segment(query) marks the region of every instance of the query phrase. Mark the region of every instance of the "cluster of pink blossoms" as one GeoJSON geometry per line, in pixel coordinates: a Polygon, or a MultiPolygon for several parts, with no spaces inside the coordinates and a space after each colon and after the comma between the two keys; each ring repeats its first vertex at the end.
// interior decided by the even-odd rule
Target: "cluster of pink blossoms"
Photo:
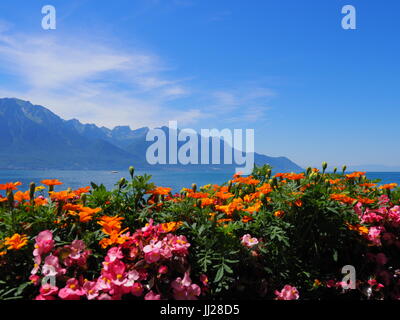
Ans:
{"type": "Polygon", "coordinates": [[[119,300],[126,296],[141,297],[147,300],[159,300],[171,296],[176,299],[183,300],[192,300],[197,299],[207,286],[204,274],[200,279],[203,284],[203,288],[192,282],[188,271],[184,272],[183,278],[179,277],[172,280],[174,268],[168,266],[172,264],[183,266],[187,265],[186,258],[190,244],[184,236],[178,236],[165,232],[161,225],[154,225],[152,219],[148,224],[131,235],[127,233],[125,242],[109,249],[103,262],[99,278],[91,280],[86,279],[83,275],[86,269],[86,264],[90,253],[82,240],[75,240],[71,244],[58,249],[54,249],[54,240],[50,231],[43,231],[37,236],[34,254],[35,265],[30,278],[35,284],[39,284],[41,278],[37,275],[40,271],[44,277],[53,277],[57,282],[42,283],[39,290],[40,294],[35,298],[39,300],[52,300],[56,299],[71,300],[77,300],[83,298],[90,300],[119,300]],[[57,288],[58,282],[65,283],[65,287],[57,288]],[[44,266],[40,266],[45,254],[44,266]]]}
{"type": "Polygon", "coordinates": [[[370,225],[367,237],[374,245],[381,246],[382,244],[381,240],[383,240],[389,245],[393,244],[398,248],[400,248],[400,241],[396,235],[389,230],[397,230],[400,226],[400,206],[396,205],[391,207],[390,199],[386,195],[382,195],[379,199],[379,208],[373,209],[368,208],[363,210],[361,203],[357,203],[354,209],[360,219],[360,222],[364,224],[370,225]]]}
{"type": "MultiPolygon", "coordinates": [[[[400,281],[397,276],[400,272],[391,266],[390,259],[391,254],[400,248],[400,205],[393,205],[387,195],[382,195],[379,199],[377,208],[371,209],[367,207],[364,211],[361,203],[357,203],[354,209],[359,218],[361,223],[368,225],[369,230],[366,237],[371,243],[372,247],[371,252],[366,255],[366,262],[374,267],[367,283],[368,285],[369,295],[387,288],[390,292],[391,297],[395,299],[400,299],[400,281]]],[[[396,260],[391,262],[396,264],[396,260]]]]}
{"type": "Polygon", "coordinates": [[[299,293],[296,287],[292,287],[291,285],[285,285],[281,291],[275,290],[276,300],[298,300],[299,298],[299,293]]]}

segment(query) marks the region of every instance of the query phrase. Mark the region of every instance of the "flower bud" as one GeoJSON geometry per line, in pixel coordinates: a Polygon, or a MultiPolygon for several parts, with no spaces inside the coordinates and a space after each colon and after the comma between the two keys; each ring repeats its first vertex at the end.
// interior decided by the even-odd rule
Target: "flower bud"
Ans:
{"type": "Polygon", "coordinates": [[[12,191],[13,190],[8,190],[7,193],[7,197],[9,206],[12,208],[14,205],[14,195],[12,191]]]}
{"type": "Polygon", "coordinates": [[[322,165],[323,172],[325,172],[325,170],[326,170],[328,165],[327,162],[323,162],[322,165]]]}
{"type": "Polygon", "coordinates": [[[338,169],[336,166],[333,171],[333,173],[336,173],[338,169]]]}
{"type": "Polygon", "coordinates": [[[194,182],[192,185],[192,188],[193,192],[196,192],[197,188],[197,186],[194,182]]]}
{"type": "Polygon", "coordinates": [[[132,179],[133,179],[135,168],[132,166],[129,167],[129,172],[132,179]]]}
{"type": "Polygon", "coordinates": [[[121,178],[119,181],[118,186],[119,184],[119,189],[123,188],[126,184],[127,182],[125,178],[121,178]]]}
{"type": "Polygon", "coordinates": [[[35,190],[36,187],[34,182],[31,182],[29,188],[29,195],[31,203],[33,203],[34,200],[35,190]]]}
{"type": "Polygon", "coordinates": [[[343,165],[342,170],[343,173],[346,171],[347,167],[346,165],[343,165]]]}
{"type": "Polygon", "coordinates": [[[231,192],[232,184],[232,180],[229,180],[228,187],[228,192],[231,192]]]}
{"type": "Polygon", "coordinates": [[[310,174],[312,170],[312,168],[311,167],[307,167],[306,171],[306,175],[310,175],[310,174]]]}
{"type": "Polygon", "coordinates": [[[86,193],[82,193],[81,196],[81,198],[80,198],[83,205],[84,207],[86,205],[87,195],[86,193]]]}

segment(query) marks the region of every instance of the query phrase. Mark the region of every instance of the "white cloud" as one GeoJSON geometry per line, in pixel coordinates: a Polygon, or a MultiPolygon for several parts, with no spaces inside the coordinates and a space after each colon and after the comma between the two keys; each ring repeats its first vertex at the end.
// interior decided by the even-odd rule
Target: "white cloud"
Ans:
{"type": "Polygon", "coordinates": [[[226,122],[248,121],[253,122],[263,118],[265,110],[265,99],[275,95],[271,90],[253,85],[248,87],[241,86],[241,90],[210,90],[206,88],[202,90],[190,88],[186,82],[195,78],[173,78],[165,76],[167,70],[170,74],[172,69],[164,64],[161,58],[154,54],[147,52],[123,49],[119,49],[112,45],[96,42],[90,39],[73,39],[44,36],[33,36],[10,34],[6,31],[0,29],[0,73],[13,79],[1,86],[0,96],[15,97],[28,100],[35,104],[43,105],[65,119],[76,118],[85,123],[93,123],[103,126],[129,125],[133,128],[148,126],[154,127],[167,124],[169,120],[177,120],[180,125],[196,124],[204,119],[207,126],[225,126],[226,122]],[[183,104],[182,98],[186,99],[183,104]]]}
{"type": "Polygon", "coordinates": [[[106,46],[88,41],[60,41],[52,37],[44,37],[8,36],[0,33],[0,61],[4,72],[18,77],[20,83],[25,89],[16,90],[15,87],[2,88],[0,92],[1,96],[13,96],[31,101],[36,104],[41,104],[47,107],[64,118],[77,118],[84,122],[93,122],[99,125],[111,126],[130,124],[133,128],[146,125],[155,126],[166,123],[172,116],[191,122],[202,116],[200,110],[194,110],[162,112],[165,107],[165,103],[188,92],[182,85],[178,85],[179,79],[165,79],[161,74],[165,68],[158,57],[148,53],[119,51],[106,46]]]}

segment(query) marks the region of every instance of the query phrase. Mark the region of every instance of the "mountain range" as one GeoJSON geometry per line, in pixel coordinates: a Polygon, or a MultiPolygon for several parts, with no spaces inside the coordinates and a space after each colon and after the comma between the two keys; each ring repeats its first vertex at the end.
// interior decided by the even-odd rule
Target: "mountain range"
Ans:
{"type": "MultiPolygon", "coordinates": [[[[230,165],[149,165],[146,160],[146,150],[153,142],[146,141],[146,135],[150,129],[146,127],[133,130],[128,126],[118,126],[111,129],[104,127],[99,127],[94,124],[84,124],[75,119],[65,120],[41,105],[34,105],[28,101],[12,98],[1,98],[0,103],[0,169],[77,169],[81,170],[94,169],[108,170],[123,169],[133,164],[136,168],[169,169],[185,170],[189,168],[193,170],[230,170],[238,165],[230,165]]],[[[270,164],[275,171],[302,171],[301,167],[285,157],[270,157],[255,152],[254,158],[256,165],[270,164]]],[[[168,135],[169,127],[160,127],[168,135]]],[[[178,142],[178,149],[184,142],[178,142]]]]}

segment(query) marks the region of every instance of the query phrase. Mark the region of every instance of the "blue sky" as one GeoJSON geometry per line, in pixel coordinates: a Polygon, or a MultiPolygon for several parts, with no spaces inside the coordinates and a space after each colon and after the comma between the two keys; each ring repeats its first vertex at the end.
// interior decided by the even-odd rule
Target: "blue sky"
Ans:
{"type": "Polygon", "coordinates": [[[217,0],[50,0],[46,1],[2,0],[0,4],[0,96],[13,96],[46,106],[64,118],[77,118],[82,121],[108,126],[129,125],[133,128],[166,124],[170,120],[177,120],[181,127],[202,128],[255,128],[256,151],[273,156],[285,155],[302,166],[319,165],[323,160],[335,165],[381,164],[388,166],[400,166],[400,155],[398,125],[400,117],[399,58],[400,2],[395,0],[332,0],[328,1],[306,0],[217,0]],[[341,8],[348,3],[356,7],[357,13],[357,30],[342,30],[341,25],[341,8]],[[48,4],[55,6],[57,13],[57,30],[41,29],[41,7],[48,4]]]}

